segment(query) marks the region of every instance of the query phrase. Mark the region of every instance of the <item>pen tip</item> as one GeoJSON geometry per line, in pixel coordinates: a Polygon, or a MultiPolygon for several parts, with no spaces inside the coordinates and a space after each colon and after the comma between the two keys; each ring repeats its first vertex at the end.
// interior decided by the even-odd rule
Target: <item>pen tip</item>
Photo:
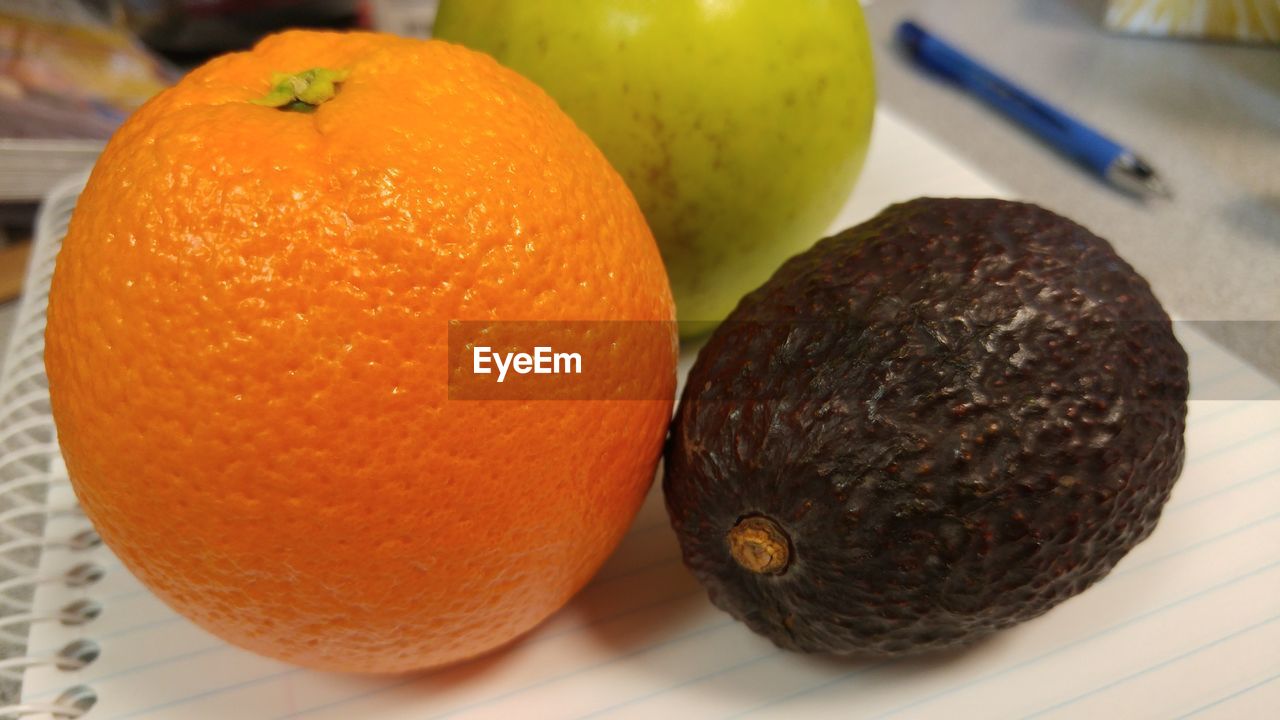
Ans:
{"type": "Polygon", "coordinates": [[[1106,179],[1122,189],[1139,196],[1155,196],[1167,199],[1172,199],[1172,191],[1159,177],[1150,165],[1132,153],[1124,153],[1113,161],[1105,173],[1106,179]]]}

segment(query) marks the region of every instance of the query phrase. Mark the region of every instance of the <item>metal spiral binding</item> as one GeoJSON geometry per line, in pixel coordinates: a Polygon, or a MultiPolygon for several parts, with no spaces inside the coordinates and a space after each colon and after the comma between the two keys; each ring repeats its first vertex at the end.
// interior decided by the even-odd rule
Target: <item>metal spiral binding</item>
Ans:
{"type": "Polygon", "coordinates": [[[10,719],[42,717],[65,718],[81,718],[97,702],[97,695],[90,687],[78,685],[69,688],[50,703],[29,703],[0,706],[0,718],[10,719]]]}
{"type": "Polygon", "coordinates": [[[33,655],[26,652],[27,631],[33,623],[54,622],[69,626],[89,626],[105,609],[97,601],[83,597],[51,612],[38,612],[33,605],[36,586],[57,583],[76,588],[91,585],[103,577],[103,568],[87,561],[53,572],[39,573],[41,552],[54,547],[80,553],[92,549],[102,541],[89,525],[69,536],[46,538],[44,532],[48,518],[79,514],[78,506],[51,507],[46,502],[51,489],[65,487],[68,480],[55,461],[59,455],[43,364],[45,313],[56,253],[65,234],[76,199],[87,177],[82,176],[65,181],[50,193],[40,212],[22,297],[0,373],[0,696],[11,701],[16,698],[24,669],[47,664],[68,673],[68,688],[49,702],[0,704],[0,718],[80,718],[98,702],[94,689],[75,681],[74,673],[93,663],[102,652],[97,642],[86,637],[69,642],[53,654],[33,655]]]}

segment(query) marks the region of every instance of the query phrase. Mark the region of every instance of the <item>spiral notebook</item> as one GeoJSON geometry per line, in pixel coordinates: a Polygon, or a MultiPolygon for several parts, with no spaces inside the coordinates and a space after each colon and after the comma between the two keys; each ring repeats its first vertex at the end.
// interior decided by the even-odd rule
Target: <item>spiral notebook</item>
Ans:
{"type": "MultiPolygon", "coordinates": [[[[92,720],[271,718],[498,718],[977,717],[1276,718],[1280,697],[1280,386],[1217,347],[1186,322],[1176,325],[1192,358],[1193,394],[1188,427],[1186,468],[1157,531],[1098,585],[1043,616],[960,653],[897,661],[843,661],[783,653],[712,607],[681,563],[656,487],[622,544],[593,581],[568,606],[519,643],[497,654],[431,674],[385,678],[317,673],[274,662],[228,646],[175,615],[130,577],[79,515],[53,440],[41,363],[43,311],[53,260],[79,186],[73,182],[57,190],[43,209],[25,297],[0,376],[0,446],[4,473],[3,564],[17,576],[0,586],[0,634],[26,645],[26,653],[0,661],[0,672],[22,675],[21,717],[86,717],[92,720]],[[41,533],[23,523],[46,517],[41,533]],[[22,589],[32,587],[34,600],[23,600],[22,589]]],[[[881,112],[866,173],[837,226],[848,226],[892,202],[923,194],[985,196],[1005,193],[889,113],[881,112]]]]}

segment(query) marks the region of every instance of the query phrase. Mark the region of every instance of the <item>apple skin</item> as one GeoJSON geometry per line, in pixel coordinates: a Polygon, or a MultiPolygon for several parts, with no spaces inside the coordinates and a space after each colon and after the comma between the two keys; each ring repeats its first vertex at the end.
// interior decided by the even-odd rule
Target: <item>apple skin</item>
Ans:
{"type": "Polygon", "coordinates": [[[849,196],[864,161],[876,102],[870,42],[858,0],[554,0],[442,0],[437,16],[434,36],[486,52],[543,87],[591,138],[625,179],[646,216],[661,249],[676,298],[683,336],[706,332],[731,311],[742,295],[763,283],[785,259],[810,247],[825,231],[849,196]]]}

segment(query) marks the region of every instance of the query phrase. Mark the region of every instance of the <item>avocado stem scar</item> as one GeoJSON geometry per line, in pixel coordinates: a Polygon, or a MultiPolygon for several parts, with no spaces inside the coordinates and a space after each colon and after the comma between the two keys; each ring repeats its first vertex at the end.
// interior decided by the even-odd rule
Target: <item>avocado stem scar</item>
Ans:
{"type": "Polygon", "coordinates": [[[746,570],[759,574],[782,574],[787,568],[791,557],[790,539],[772,519],[757,514],[740,519],[727,535],[730,552],[736,562],[746,570]]]}

